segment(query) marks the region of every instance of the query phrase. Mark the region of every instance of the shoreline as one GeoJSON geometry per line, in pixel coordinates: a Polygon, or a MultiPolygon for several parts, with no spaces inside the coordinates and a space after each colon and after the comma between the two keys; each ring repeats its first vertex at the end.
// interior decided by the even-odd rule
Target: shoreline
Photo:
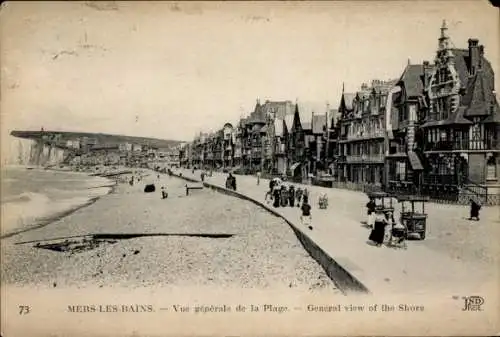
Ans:
{"type": "MultiPolygon", "coordinates": [[[[40,168],[40,170],[47,171],[52,171],[60,173],[62,172],[71,173],[80,173],[92,179],[97,177],[107,179],[107,183],[101,185],[89,187],[82,190],[88,190],[100,188],[109,188],[107,193],[100,195],[91,197],[85,202],[47,216],[43,216],[39,218],[35,218],[27,225],[20,228],[9,231],[0,234],[0,240],[6,239],[17,235],[44,227],[62,219],[74,213],[79,210],[87,207],[95,203],[100,199],[108,195],[115,193],[117,187],[120,182],[117,179],[121,174],[108,177],[97,175],[92,175],[88,172],[83,172],[69,169],[65,170],[64,169],[40,168]]],[[[24,168],[28,169],[30,168],[26,167],[24,168]]]]}

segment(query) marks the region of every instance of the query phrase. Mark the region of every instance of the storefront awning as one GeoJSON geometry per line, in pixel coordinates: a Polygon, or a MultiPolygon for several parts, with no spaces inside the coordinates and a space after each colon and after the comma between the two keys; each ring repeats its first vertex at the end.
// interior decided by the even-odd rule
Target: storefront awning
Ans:
{"type": "Polygon", "coordinates": [[[422,170],[424,169],[422,164],[418,156],[415,152],[411,151],[409,151],[408,154],[408,159],[413,170],[422,170]]]}
{"type": "Polygon", "coordinates": [[[295,164],[291,165],[290,170],[293,172],[302,164],[300,163],[293,163],[295,164]]]}

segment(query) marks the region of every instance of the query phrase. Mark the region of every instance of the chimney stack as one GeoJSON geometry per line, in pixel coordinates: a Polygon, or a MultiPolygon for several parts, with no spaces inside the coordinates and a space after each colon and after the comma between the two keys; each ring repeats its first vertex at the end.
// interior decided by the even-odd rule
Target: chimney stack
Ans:
{"type": "Polygon", "coordinates": [[[481,64],[480,59],[481,59],[479,43],[478,39],[474,39],[470,38],[468,41],[469,61],[470,62],[469,67],[469,74],[474,75],[478,68],[480,68],[481,64]]]}

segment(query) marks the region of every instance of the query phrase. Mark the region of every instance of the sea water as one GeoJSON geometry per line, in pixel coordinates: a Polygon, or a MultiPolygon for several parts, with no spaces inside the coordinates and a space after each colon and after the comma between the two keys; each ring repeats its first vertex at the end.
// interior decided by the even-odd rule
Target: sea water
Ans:
{"type": "Polygon", "coordinates": [[[55,171],[35,167],[13,166],[4,166],[1,170],[1,236],[7,235],[27,230],[38,226],[42,223],[47,223],[63,214],[87,204],[93,200],[110,192],[113,184],[110,180],[100,177],[90,176],[84,173],[55,171]]]}

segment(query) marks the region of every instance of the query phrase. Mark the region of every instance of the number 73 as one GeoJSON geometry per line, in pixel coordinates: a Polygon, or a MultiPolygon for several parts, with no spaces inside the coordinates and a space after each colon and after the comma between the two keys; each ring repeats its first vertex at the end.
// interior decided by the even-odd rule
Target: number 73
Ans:
{"type": "Polygon", "coordinates": [[[19,308],[19,315],[25,315],[30,313],[31,311],[31,310],[30,306],[22,305],[20,305],[19,308]]]}

